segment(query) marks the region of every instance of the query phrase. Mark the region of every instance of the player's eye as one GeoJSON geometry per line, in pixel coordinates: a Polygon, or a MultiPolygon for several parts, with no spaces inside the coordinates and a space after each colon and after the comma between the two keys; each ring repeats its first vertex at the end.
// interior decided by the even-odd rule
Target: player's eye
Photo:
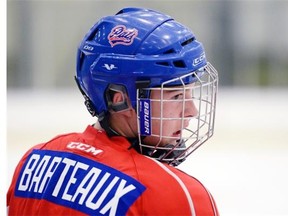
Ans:
{"type": "Polygon", "coordinates": [[[178,100],[183,99],[183,94],[181,93],[177,94],[176,94],[170,99],[174,100],[178,100]]]}

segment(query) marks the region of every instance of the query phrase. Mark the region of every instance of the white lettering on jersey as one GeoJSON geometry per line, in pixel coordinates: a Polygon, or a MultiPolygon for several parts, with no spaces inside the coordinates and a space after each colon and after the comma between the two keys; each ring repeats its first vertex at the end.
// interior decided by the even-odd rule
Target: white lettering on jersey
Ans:
{"type": "MultiPolygon", "coordinates": [[[[78,155],[65,152],[61,158],[61,152],[57,152],[41,150],[34,150],[22,168],[21,174],[18,179],[16,195],[32,198],[42,198],[43,192],[45,199],[59,203],[72,208],[80,209],[89,214],[116,215],[124,213],[119,207],[120,200],[125,199],[127,195],[128,203],[132,204],[138,196],[140,196],[145,189],[145,187],[135,180],[128,176],[118,171],[104,165],[78,155]],[[81,207],[76,208],[75,203],[81,207]]],[[[87,149],[87,146],[73,144],[69,143],[70,147],[74,147],[87,149]]],[[[126,212],[129,206],[126,207],[126,212]]]]}

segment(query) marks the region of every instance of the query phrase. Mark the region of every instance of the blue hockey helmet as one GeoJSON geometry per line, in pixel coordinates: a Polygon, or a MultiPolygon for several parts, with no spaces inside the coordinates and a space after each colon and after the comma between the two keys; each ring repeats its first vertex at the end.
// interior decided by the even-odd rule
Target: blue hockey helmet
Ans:
{"type": "MultiPolygon", "coordinates": [[[[111,129],[108,120],[110,111],[120,111],[129,108],[128,100],[120,103],[112,103],[113,92],[120,92],[128,96],[137,113],[138,137],[138,144],[133,146],[143,154],[174,165],[178,165],[195,150],[205,142],[213,135],[218,79],[218,74],[214,67],[206,60],[204,49],[201,43],[197,41],[192,31],[169,16],[153,10],[137,8],[125,8],[113,16],[104,17],[91,28],[79,46],[77,58],[77,71],[76,80],[80,90],[85,98],[85,103],[89,111],[93,116],[97,116],[98,120],[109,136],[115,135],[115,131],[111,129]],[[186,116],[183,111],[181,117],[175,113],[169,117],[163,115],[163,106],[169,102],[163,98],[150,98],[150,93],[160,91],[162,95],[164,91],[172,90],[181,90],[183,94],[188,91],[193,93],[191,98],[185,96],[177,102],[182,110],[193,102],[195,107],[198,111],[197,114],[186,116]],[[179,126],[173,134],[165,134],[163,127],[170,122],[176,121],[179,126]],[[160,115],[154,112],[149,103],[159,103],[160,115]],[[151,141],[154,143],[146,143],[147,139],[151,141]]],[[[175,104],[174,100],[170,98],[169,103],[175,104]]]]}
{"type": "MultiPolygon", "coordinates": [[[[78,49],[77,60],[77,69],[76,80],[83,94],[86,98],[86,105],[91,114],[97,116],[106,112],[109,110],[109,102],[105,93],[110,85],[122,86],[130,99],[133,107],[136,108],[136,92],[138,88],[159,86],[166,81],[184,75],[188,72],[194,71],[206,65],[206,60],[203,46],[195,37],[191,30],[179,23],[169,16],[153,10],[140,8],[124,8],[115,15],[104,17],[93,26],[83,39],[78,49]]],[[[194,76],[187,76],[183,82],[190,83],[195,81],[194,76]]],[[[177,85],[177,81],[170,84],[177,85]]]]}

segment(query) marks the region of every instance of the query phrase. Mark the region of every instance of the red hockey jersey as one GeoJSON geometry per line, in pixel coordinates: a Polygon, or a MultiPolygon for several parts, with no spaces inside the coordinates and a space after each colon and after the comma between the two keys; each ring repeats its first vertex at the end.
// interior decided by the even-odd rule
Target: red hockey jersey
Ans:
{"type": "Polygon", "coordinates": [[[215,203],[211,195],[199,181],[183,172],[173,167],[140,154],[130,147],[130,143],[123,137],[117,136],[109,138],[104,132],[90,126],[82,133],[72,133],[59,136],[46,143],[38,145],[27,152],[20,161],[15,171],[12,182],[7,194],[8,215],[19,215],[24,216],[43,215],[74,215],[160,215],[190,215],[207,216],[218,215],[215,203]]]}

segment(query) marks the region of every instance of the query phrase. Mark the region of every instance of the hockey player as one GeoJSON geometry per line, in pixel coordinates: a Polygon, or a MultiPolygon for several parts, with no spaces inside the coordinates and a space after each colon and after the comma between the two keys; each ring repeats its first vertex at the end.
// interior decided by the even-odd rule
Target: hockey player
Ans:
{"type": "Polygon", "coordinates": [[[206,59],[204,48],[189,29],[169,16],[153,10],[141,8],[125,8],[113,16],[104,17],[93,26],[86,35],[78,48],[76,82],[85,99],[85,103],[90,113],[98,119],[94,125],[89,125],[84,132],[60,135],[47,142],[35,146],[26,153],[17,166],[7,196],[8,215],[74,215],[194,215],[207,216],[218,215],[216,205],[209,191],[196,179],[176,168],[186,158],[213,135],[218,76],[216,71],[206,59]]]}

